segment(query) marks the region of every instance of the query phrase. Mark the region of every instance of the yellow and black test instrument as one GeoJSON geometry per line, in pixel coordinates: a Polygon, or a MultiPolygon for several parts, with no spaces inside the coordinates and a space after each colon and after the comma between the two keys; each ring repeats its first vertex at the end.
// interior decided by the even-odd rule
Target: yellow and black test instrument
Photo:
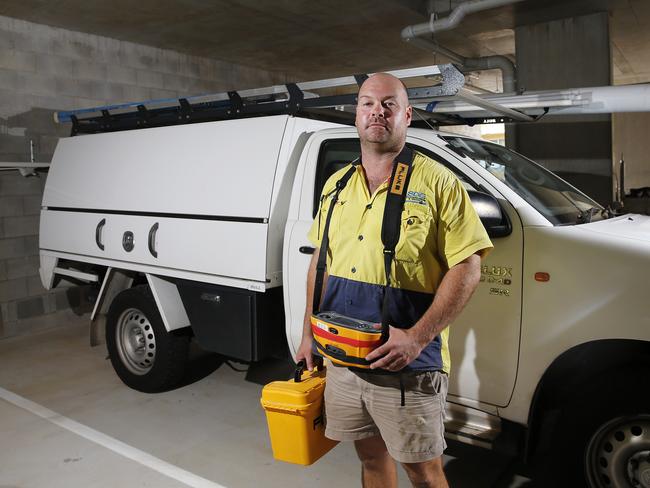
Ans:
{"type": "Polygon", "coordinates": [[[337,181],[325,223],[316,270],[311,321],[311,327],[317,351],[336,364],[353,368],[370,369],[370,364],[365,358],[368,354],[387,340],[389,327],[388,306],[388,290],[390,286],[391,265],[400,234],[401,214],[406,196],[414,154],[413,150],[405,146],[395,160],[386,199],[381,231],[386,279],[386,284],[382,306],[382,315],[381,328],[377,324],[342,315],[336,312],[319,310],[329,242],[328,232],[332,214],[340,193],[356,170],[359,160],[352,163],[352,167],[337,181]]]}
{"type": "Polygon", "coordinates": [[[318,351],[336,364],[352,367],[367,368],[370,364],[364,359],[368,354],[382,343],[382,329],[376,324],[338,314],[334,312],[322,312],[311,316],[311,327],[318,351]]]}

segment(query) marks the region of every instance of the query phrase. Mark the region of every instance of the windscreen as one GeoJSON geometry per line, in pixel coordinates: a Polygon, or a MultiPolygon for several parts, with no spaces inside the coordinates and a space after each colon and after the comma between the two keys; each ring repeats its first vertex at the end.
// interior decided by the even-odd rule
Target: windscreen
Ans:
{"type": "Polygon", "coordinates": [[[500,145],[457,136],[442,136],[450,148],[462,156],[467,156],[484,168],[518,194],[552,223],[558,225],[582,223],[605,218],[606,212],[602,206],[565,181],[536,163],[500,145]]]}

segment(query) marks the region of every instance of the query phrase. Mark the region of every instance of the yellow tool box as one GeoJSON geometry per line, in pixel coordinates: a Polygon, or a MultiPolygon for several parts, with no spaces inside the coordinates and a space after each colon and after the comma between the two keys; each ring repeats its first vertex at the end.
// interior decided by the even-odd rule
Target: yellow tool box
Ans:
{"type": "Polygon", "coordinates": [[[281,461],[304,465],[312,464],[335,446],[339,442],[325,438],[325,421],[323,409],[323,399],[325,383],[325,369],[321,366],[311,372],[304,371],[300,361],[294,380],[270,382],[262,390],[261,403],[266,413],[267,420],[274,458],[281,461]]]}

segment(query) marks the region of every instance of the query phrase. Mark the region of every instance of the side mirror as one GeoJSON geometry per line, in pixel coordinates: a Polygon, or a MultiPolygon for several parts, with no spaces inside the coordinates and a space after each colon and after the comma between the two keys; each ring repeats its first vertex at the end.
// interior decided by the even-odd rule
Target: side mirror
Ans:
{"type": "Polygon", "coordinates": [[[502,210],[496,198],[486,193],[470,190],[468,190],[468,194],[473,205],[479,217],[489,236],[495,238],[510,235],[512,231],[512,226],[507,216],[502,210]]]}

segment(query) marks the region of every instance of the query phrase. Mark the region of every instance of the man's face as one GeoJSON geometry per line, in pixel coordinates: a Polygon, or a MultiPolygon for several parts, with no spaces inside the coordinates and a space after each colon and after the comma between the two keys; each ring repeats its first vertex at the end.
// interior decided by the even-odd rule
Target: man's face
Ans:
{"type": "Polygon", "coordinates": [[[405,141],[407,128],[410,124],[412,115],[412,109],[408,102],[408,98],[403,86],[397,78],[387,74],[376,74],[365,81],[359,92],[355,124],[362,143],[378,144],[387,150],[399,150],[405,141]]]}

